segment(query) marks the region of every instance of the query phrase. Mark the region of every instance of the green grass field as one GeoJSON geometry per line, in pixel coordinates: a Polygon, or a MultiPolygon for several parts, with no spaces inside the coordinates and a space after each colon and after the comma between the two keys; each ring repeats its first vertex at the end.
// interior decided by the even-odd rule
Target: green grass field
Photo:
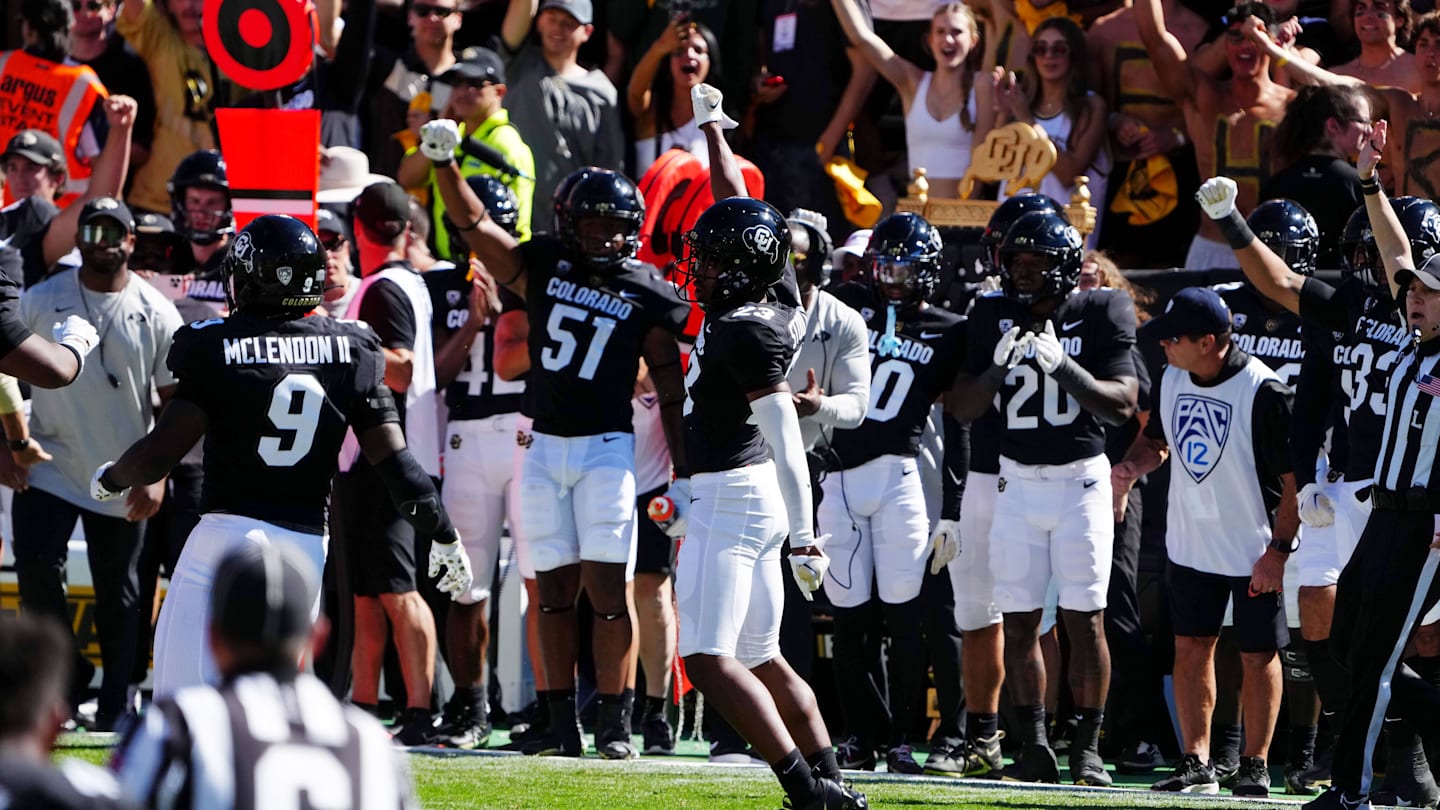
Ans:
{"type": "MultiPolygon", "coordinates": [[[[659,808],[696,808],[700,810],[755,810],[780,808],[783,796],[768,768],[707,766],[696,756],[617,763],[594,759],[576,760],[542,759],[460,752],[447,754],[413,753],[409,756],[419,802],[427,810],[476,810],[482,808],[529,810],[589,808],[608,810],[655,810],[659,808]]],[[[1198,797],[1151,793],[1143,787],[1159,775],[1131,781],[1128,790],[1022,786],[1006,783],[949,780],[855,773],[847,774],[877,808],[1006,808],[1010,810],[1129,810],[1141,808],[1231,809],[1246,807],[1296,807],[1292,797],[1276,796],[1276,801],[1244,801],[1226,797],[1198,797]]],[[[73,756],[101,764],[108,758],[110,741],[94,735],[65,735],[58,756],[73,756]]]]}

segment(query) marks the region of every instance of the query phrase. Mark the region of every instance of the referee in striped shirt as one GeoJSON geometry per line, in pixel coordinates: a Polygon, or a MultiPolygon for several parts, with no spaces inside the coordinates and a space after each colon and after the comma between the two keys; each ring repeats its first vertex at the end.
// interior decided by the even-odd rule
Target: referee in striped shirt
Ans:
{"type": "Polygon", "coordinates": [[[211,598],[210,644],[224,681],[220,687],[195,685],[154,703],[111,761],[126,799],[148,808],[235,810],[305,806],[370,810],[404,810],[413,806],[408,770],[382,725],[361,710],[339,703],[321,681],[297,670],[301,656],[323,644],[326,631],[313,625],[309,614],[318,590],[318,573],[310,559],[289,543],[245,544],[224,557],[216,570],[211,598]]]}
{"type": "MultiPolygon", "coordinates": [[[[1386,143],[1388,124],[1378,120],[1357,161],[1368,214],[1393,299],[1401,308],[1415,339],[1400,349],[1388,379],[1385,421],[1370,498],[1373,508],[1355,552],[1339,579],[1331,635],[1332,652],[1348,672],[1352,694],[1335,744],[1331,789],[1305,805],[1307,810],[1346,810],[1368,805],[1373,786],[1372,759],[1388,708],[1435,742],[1440,742],[1440,691],[1399,660],[1421,617],[1440,599],[1440,550],[1440,465],[1437,461],[1437,442],[1440,438],[1440,258],[1432,257],[1416,269],[1407,239],[1374,174],[1386,143]]],[[[1237,213],[1217,221],[1234,247],[1254,239],[1237,213]]],[[[1225,191],[1223,179],[1205,183],[1197,196],[1203,205],[1225,191]]]]}

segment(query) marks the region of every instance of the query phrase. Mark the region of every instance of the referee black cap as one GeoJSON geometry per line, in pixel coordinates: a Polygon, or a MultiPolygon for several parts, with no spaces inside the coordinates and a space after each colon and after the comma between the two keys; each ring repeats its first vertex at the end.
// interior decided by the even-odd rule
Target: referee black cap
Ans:
{"type": "Polygon", "coordinates": [[[1418,279],[1428,288],[1432,290],[1440,290],[1440,253],[1433,254],[1418,267],[1414,269],[1402,269],[1396,273],[1396,282],[1403,292],[1409,285],[1411,279],[1418,279]]]}
{"type": "Polygon", "coordinates": [[[318,592],[318,575],[310,559],[294,547],[283,542],[246,545],[227,554],[217,568],[211,599],[211,622],[215,631],[229,641],[256,644],[268,650],[307,636],[312,628],[311,610],[318,592]]]}

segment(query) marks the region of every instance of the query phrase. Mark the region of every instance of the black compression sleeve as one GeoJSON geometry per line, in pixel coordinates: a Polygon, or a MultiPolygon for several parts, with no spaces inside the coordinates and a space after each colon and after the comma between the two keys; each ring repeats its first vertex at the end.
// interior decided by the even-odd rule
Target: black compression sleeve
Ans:
{"type": "Polygon", "coordinates": [[[408,449],[401,449],[374,466],[402,517],[414,527],[418,534],[442,543],[456,542],[458,537],[432,481],[408,449]]]}
{"type": "Polygon", "coordinates": [[[943,428],[945,440],[941,519],[958,520],[969,466],[970,446],[970,424],[959,422],[947,413],[943,417],[943,428]]]}
{"type": "Polygon", "coordinates": [[[1327,418],[1331,412],[1332,390],[1330,354],[1307,346],[1307,352],[1302,364],[1294,395],[1290,439],[1291,456],[1297,489],[1315,482],[1317,456],[1324,443],[1327,418]]]}

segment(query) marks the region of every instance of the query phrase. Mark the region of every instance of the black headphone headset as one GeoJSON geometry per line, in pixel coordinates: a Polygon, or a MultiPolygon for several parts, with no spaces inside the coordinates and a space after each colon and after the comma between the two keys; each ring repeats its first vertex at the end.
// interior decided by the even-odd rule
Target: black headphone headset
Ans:
{"type": "Polygon", "coordinates": [[[805,229],[811,240],[805,270],[805,278],[811,284],[817,287],[823,287],[830,279],[832,267],[833,242],[828,232],[828,224],[823,214],[803,209],[794,209],[786,219],[787,224],[805,229]]]}

